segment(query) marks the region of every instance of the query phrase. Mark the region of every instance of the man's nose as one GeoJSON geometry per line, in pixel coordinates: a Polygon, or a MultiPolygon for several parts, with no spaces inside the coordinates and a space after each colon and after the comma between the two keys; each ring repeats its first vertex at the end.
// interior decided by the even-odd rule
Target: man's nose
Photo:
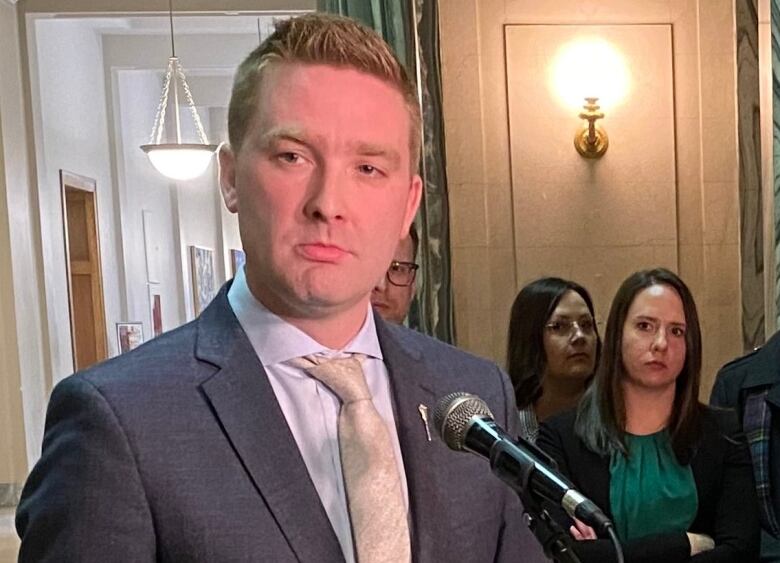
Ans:
{"type": "Polygon", "coordinates": [[[340,220],[345,218],[345,196],[344,191],[346,179],[336,166],[322,165],[317,168],[315,173],[311,177],[307,200],[304,209],[305,214],[311,218],[324,221],[340,220]]]}

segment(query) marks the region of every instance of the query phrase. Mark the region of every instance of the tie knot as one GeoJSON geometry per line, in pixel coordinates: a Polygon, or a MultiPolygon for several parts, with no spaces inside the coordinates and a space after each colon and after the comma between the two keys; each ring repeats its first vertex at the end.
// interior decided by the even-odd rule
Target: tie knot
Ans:
{"type": "Polygon", "coordinates": [[[363,400],[371,400],[371,395],[367,385],[362,367],[362,360],[366,357],[361,354],[353,354],[348,357],[340,358],[329,358],[318,355],[311,355],[291,360],[288,363],[305,371],[331,389],[339,398],[344,405],[363,400]]]}

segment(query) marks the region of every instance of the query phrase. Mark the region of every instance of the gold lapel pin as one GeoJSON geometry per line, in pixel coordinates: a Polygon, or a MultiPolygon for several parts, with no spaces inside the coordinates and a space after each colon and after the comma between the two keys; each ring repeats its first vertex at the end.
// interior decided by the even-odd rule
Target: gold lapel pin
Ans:
{"type": "Polygon", "coordinates": [[[430,443],[431,439],[431,436],[429,428],[428,419],[428,407],[424,404],[418,404],[418,409],[421,418],[423,422],[426,434],[427,439],[430,443]]]}

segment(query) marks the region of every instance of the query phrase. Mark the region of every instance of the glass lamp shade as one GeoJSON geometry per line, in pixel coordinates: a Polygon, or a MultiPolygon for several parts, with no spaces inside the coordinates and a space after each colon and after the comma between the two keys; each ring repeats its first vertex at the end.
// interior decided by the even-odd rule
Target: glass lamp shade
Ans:
{"type": "Polygon", "coordinates": [[[160,173],[169,178],[177,180],[189,180],[200,176],[207,168],[218,145],[203,144],[170,143],[166,144],[148,144],[140,147],[147,155],[152,164],[160,173]]]}

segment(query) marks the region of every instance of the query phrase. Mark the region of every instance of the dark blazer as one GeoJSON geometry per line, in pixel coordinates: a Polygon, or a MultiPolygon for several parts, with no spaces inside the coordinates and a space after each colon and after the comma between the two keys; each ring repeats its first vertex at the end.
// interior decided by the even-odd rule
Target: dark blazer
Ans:
{"type": "MultiPolygon", "coordinates": [[[[132,352],[65,379],[53,391],[48,410],[42,456],[27,479],[15,522],[21,539],[20,561],[95,562],[230,562],[234,561],[301,562],[343,562],[341,549],[262,366],[226,299],[226,286],[197,320],[151,341],[132,352]]],[[[417,406],[427,404],[430,414],[441,395],[462,390],[482,396],[502,424],[513,426],[514,396],[507,379],[496,366],[405,328],[388,325],[376,318],[377,332],[390,376],[399,435],[409,488],[413,560],[419,562],[460,561],[542,561],[541,551],[521,521],[521,504],[489,470],[489,463],[475,456],[451,451],[435,436],[429,443],[417,406]]]]}
{"type": "MultiPolygon", "coordinates": [[[[761,438],[767,441],[771,459],[767,457],[760,461],[758,469],[768,476],[771,488],[775,514],[780,518],[780,332],[776,332],[760,349],[726,364],[717,374],[709,403],[716,406],[736,409],[740,421],[743,419],[745,400],[749,393],[767,390],[766,401],[771,413],[772,419],[770,434],[761,438]]],[[[780,538],[775,538],[765,532],[762,536],[762,561],[780,562],[780,538]]]]}
{"type": "MultiPolygon", "coordinates": [[[[698,496],[698,512],[688,532],[703,533],[713,537],[716,545],[714,549],[691,558],[689,542],[685,533],[658,534],[627,542],[623,546],[626,562],[669,563],[692,561],[746,563],[758,560],[759,530],[757,506],[749,455],[744,439],[739,433],[733,413],[708,409],[703,418],[703,434],[692,458],[691,465],[698,496]]],[[[571,411],[543,422],[537,445],[555,459],[562,473],[569,477],[577,489],[596,503],[611,518],[609,457],[602,457],[586,448],[584,444],[574,433],[575,412],[571,411]]],[[[575,542],[575,550],[584,563],[612,561],[616,559],[611,543],[606,538],[593,541],[575,542]]],[[[563,522],[568,530],[570,522],[563,522]]]]}

